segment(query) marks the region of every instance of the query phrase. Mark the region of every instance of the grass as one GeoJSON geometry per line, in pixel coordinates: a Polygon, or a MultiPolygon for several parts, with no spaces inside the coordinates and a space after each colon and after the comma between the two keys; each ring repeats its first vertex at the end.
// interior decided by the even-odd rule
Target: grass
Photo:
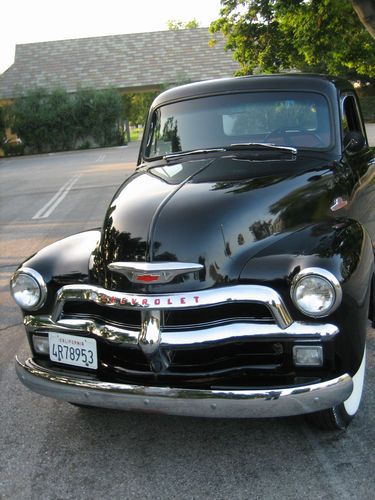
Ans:
{"type": "Polygon", "coordinates": [[[138,128],[132,127],[130,131],[130,135],[131,141],[136,141],[141,139],[143,131],[143,129],[142,127],[138,128]]]}

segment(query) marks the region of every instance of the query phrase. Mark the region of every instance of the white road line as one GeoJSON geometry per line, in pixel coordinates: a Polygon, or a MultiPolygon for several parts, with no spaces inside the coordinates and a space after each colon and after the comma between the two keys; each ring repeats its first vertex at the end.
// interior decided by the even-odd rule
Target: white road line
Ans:
{"type": "Polygon", "coordinates": [[[98,163],[104,161],[105,157],[105,154],[101,154],[95,161],[95,163],[98,163]]]}
{"type": "Polygon", "coordinates": [[[75,176],[63,185],[57,193],[31,218],[34,219],[41,219],[49,217],[56,208],[63,200],[71,189],[81,176],[82,174],[75,176]]]}

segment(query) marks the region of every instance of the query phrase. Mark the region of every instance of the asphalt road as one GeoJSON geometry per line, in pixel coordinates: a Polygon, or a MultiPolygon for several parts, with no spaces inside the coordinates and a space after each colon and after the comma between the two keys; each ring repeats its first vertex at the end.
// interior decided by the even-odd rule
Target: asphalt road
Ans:
{"type": "Polygon", "coordinates": [[[375,123],[367,123],[366,126],[366,130],[369,143],[371,146],[375,146],[375,123]]]}
{"type": "Polygon", "coordinates": [[[8,285],[10,274],[23,259],[48,243],[75,232],[100,226],[106,206],[119,183],[129,174],[135,164],[137,144],[128,147],[0,160],[0,499],[11,499],[184,499],[369,499],[374,489],[375,397],[373,389],[375,382],[375,331],[369,328],[368,347],[368,371],[364,404],[347,432],[327,433],[314,430],[307,425],[302,417],[258,420],[211,420],[128,413],[96,409],[81,409],[40,396],[29,391],[17,380],[14,370],[14,354],[27,355],[28,348],[20,314],[9,296],[8,285]]]}

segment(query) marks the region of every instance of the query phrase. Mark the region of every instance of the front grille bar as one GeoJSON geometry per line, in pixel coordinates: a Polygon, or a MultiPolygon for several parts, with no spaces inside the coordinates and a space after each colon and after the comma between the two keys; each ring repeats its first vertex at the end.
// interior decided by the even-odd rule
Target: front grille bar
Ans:
{"type": "MultiPolygon", "coordinates": [[[[197,348],[220,344],[229,340],[235,341],[266,337],[277,339],[297,339],[320,340],[326,338],[333,338],[339,331],[336,326],[328,323],[309,323],[295,322],[290,326],[282,331],[276,324],[246,323],[226,324],[216,327],[174,332],[162,330],[160,336],[160,347],[173,349],[193,347],[197,348]]],[[[90,335],[123,345],[138,346],[140,332],[91,320],[65,319],[54,322],[50,316],[37,316],[27,315],[24,319],[25,328],[31,333],[45,333],[52,332],[68,333],[72,332],[84,335],[90,335]]]]}
{"type": "Polygon", "coordinates": [[[98,286],[77,284],[64,286],[58,291],[52,319],[56,323],[60,318],[66,301],[88,301],[111,308],[120,309],[134,309],[143,311],[150,310],[191,309],[223,304],[232,302],[253,303],[262,304],[269,309],[279,328],[284,330],[292,325],[293,320],[279,294],[274,290],[268,287],[259,285],[239,285],[192,292],[165,294],[132,294],[107,290],[98,286]]]}

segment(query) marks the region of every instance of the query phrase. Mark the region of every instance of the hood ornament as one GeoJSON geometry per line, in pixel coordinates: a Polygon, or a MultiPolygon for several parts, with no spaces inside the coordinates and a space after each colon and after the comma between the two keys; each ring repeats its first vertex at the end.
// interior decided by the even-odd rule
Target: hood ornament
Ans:
{"type": "Polygon", "coordinates": [[[162,284],[170,282],[178,275],[200,271],[204,266],[200,264],[176,262],[156,262],[152,263],[146,262],[113,262],[108,265],[108,269],[112,271],[117,272],[127,277],[132,283],[158,284],[162,284]]]}

